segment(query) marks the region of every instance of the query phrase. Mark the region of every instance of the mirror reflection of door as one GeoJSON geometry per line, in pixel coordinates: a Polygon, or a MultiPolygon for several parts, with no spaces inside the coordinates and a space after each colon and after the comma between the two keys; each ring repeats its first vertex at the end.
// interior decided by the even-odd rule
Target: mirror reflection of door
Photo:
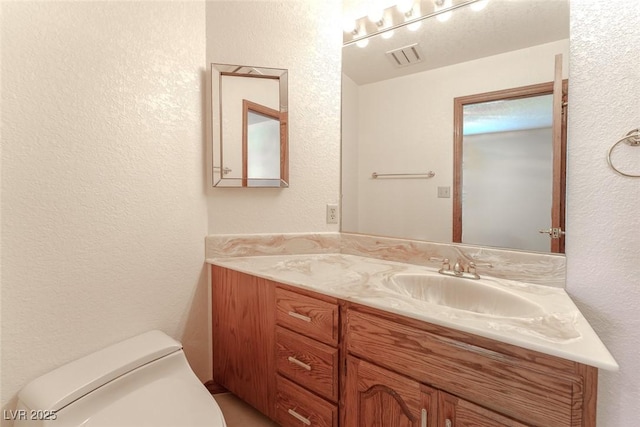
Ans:
{"type": "MultiPolygon", "coordinates": [[[[555,239],[539,230],[564,229],[564,197],[553,197],[558,186],[553,183],[558,180],[564,194],[564,138],[554,138],[554,82],[542,84],[457,98],[453,101],[455,111],[453,241],[470,244],[511,248],[532,251],[564,252],[564,239],[561,234],[555,239]],[[554,161],[555,156],[560,156],[562,161],[554,161]],[[562,170],[554,171],[559,166],[562,170]]],[[[555,123],[566,123],[561,109],[555,123]]]]}
{"type": "Polygon", "coordinates": [[[281,140],[282,136],[281,129],[280,112],[265,106],[243,99],[243,144],[242,149],[243,167],[242,186],[269,186],[273,180],[279,180],[283,175],[281,169],[282,164],[281,159],[281,140]]]}

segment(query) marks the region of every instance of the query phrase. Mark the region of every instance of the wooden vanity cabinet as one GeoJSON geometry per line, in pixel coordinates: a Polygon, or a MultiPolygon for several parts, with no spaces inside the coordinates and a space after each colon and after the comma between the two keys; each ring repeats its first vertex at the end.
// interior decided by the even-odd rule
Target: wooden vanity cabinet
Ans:
{"type": "Polygon", "coordinates": [[[275,326],[275,283],[268,280],[228,269],[212,266],[212,309],[213,375],[214,382],[222,386],[269,417],[274,417],[276,379],[274,350],[275,346],[274,330],[275,326]]]}
{"type": "Polygon", "coordinates": [[[214,380],[284,427],[397,427],[464,427],[468,426],[507,427],[537,426],[546,427],[594,427],[596,422],[597,368],[429,323],[214,266],[212,270],[213,346],[213,366],[214,380]]]}

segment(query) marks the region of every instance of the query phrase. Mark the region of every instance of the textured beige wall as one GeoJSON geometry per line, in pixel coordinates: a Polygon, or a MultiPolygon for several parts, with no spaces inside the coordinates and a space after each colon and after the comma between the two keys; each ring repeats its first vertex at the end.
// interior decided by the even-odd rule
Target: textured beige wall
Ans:
{"type": "Polygon", "coordinates": [[[206,298],[206,275],[203,264],[204,237],[207,233],[206,201],[203,189],[203,98],[202,77],[205,61],[205,8],[203,2],[1,2],[2,11],[2,320],[2,409],[12,409],[16,392],[28,381],[60,365],[112,343],[150,329],[160,329],[183,342],[194,370],[205,380],[210,370],[207,358],[206,313],[193,307],[194,300],[206,298]]]}
{"type": "MultiPolygon", "coordinates": [[[[598,425],[606,427],[625,427],[638,425],[640,394],[640,359],[638,355],[640,347],[640,220],[640,179],[627,178],[616,174],[607,166],[606,155],[609,147],[630,130],[640,126],[640,69],[638,62],[640,39],[640,25],[629,25],[640,21],[640,4],[636,0],[588,1],[576,0],[571,2],[570,92],[568,133],[567,260],[567,290],[620,365],[619,373],[601,372],[599,386],[598,425]]],[[[640,173],[640,148],[620,147],[618,161],[629,159],[627,166],[640,173]]]]}

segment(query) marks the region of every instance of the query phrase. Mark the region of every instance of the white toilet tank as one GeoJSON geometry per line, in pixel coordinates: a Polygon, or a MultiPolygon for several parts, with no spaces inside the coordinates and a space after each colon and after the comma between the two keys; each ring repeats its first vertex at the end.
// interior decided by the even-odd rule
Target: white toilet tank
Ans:
{"type": "Polygon", "coordinates": [[[215,427],[226,427],[225,421],[218,405],[190,368],[179,343],[160,331],[151,331],[111,346],[63,366],[30,382],[18,393],[18,408],[11,413],[17,427],[215,427]]]}

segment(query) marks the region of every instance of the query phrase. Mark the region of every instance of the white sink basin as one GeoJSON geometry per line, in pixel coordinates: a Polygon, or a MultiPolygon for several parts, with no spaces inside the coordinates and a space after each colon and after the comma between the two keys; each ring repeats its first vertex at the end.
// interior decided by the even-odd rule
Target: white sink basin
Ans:
{"type": "Polygon", "coordinates": [[[523,297],[491,285],[480,280],[473,280],[436,274],[398,274],[393,276],[389,282],[385,284],[390,290],[415,299],[459,310],[498,317],[527,318],[542,316],[544,312],[541,306],[523,297]]]}

